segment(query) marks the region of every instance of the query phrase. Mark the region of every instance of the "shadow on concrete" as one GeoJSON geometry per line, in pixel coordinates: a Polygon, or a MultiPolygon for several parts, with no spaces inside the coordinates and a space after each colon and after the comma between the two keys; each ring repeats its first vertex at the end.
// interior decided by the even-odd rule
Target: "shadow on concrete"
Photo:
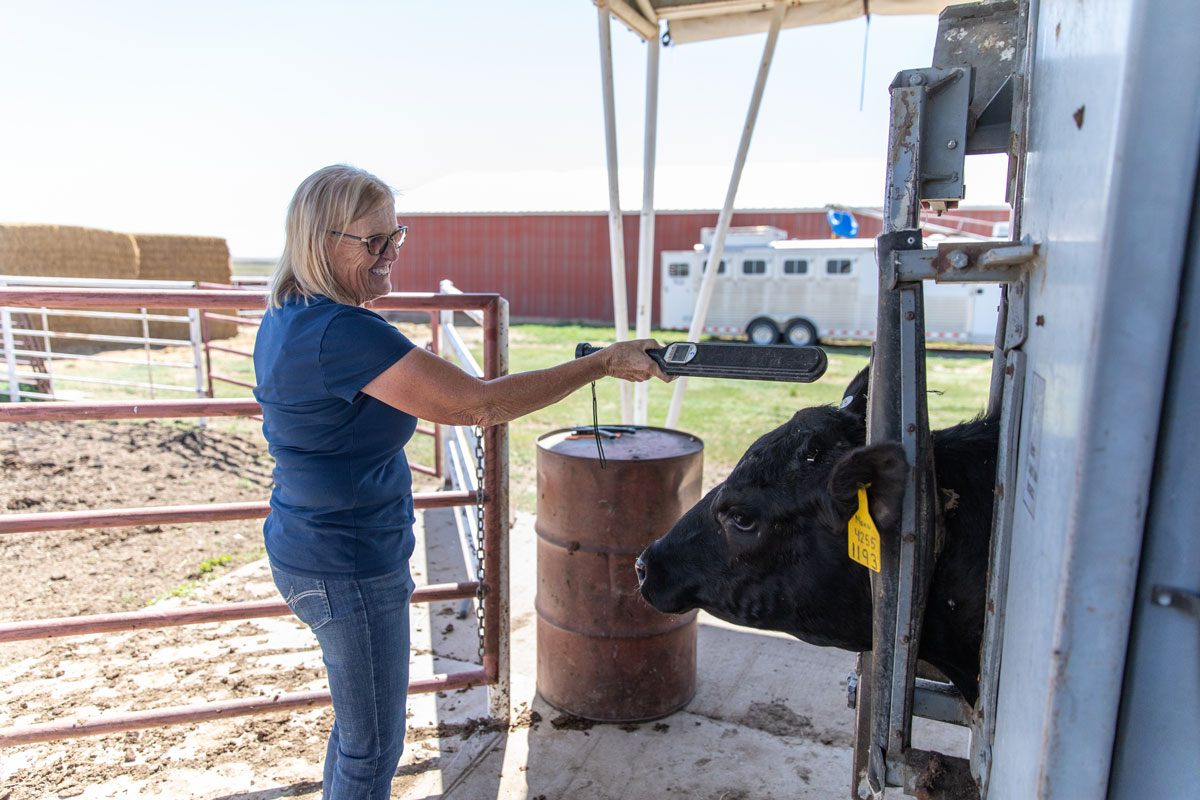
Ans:
{"type": "Polygon", "coordinates": [[[252,792],[223,795],[212,800],[274,800],[278,798],[298,797],[320,791],[322,785],[320,781],[305,781],[284,786],[274,787],[268,789],[256,790],[252,792]]]}

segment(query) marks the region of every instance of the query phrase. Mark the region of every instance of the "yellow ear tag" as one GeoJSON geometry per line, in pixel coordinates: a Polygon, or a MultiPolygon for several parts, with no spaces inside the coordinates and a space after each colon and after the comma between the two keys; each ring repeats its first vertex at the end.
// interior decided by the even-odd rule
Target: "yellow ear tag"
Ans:
{"type": "Polygon", "coordinates": [[[880,572],[881,554],[880,535],[869,513],[866,490],[870,485],[858,486],[858,508],[848,523],[848,536],[849,558],[875,572],[880,572]]]}

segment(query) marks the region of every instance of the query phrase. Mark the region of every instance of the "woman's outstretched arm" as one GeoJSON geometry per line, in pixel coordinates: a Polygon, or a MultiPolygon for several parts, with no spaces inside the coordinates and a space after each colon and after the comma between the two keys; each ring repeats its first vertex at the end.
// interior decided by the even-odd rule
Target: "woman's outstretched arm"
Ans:
{"type": "Polygon", "coordinates": [[[553,404],[590,382],[607,376],[638,382],[654,377],[671,380],[644,351],[660,347],[653,338],[617,343],[588,356],[545,369],[514,374],[490,380],[475,378],[442,358],[419,348],[412,350],[364,387],[363,392],[419,418],[442,424],[488,426],[507,422],[553,404]]]}

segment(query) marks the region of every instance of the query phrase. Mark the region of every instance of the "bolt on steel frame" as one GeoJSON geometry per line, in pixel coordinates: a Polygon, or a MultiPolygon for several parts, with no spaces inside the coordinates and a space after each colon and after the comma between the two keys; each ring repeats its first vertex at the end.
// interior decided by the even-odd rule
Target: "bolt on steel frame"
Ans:
{"type": "MultiPolygon", "coordinates": [[[[409,692],[418,693],[487,685],[490,715],[507,723],[510,714],[508,546],[508,425],[496,425],[483,430],[484,457],[482,494],[484,531],[482,580],[417,587],[412,602],[430,602],[482,596],[485,600],[481,620],[484,629],[481,669],[411,682],[409,692]]],[[[255,698],[110,715],[80,722],[59,721],[0,730],[0,747],[230,717],[328,705],[328,692],[286,694],[270,700],[255,698]]],[[[201,608],[189,608],[0,623],[0,642],[283,615],[292,613],[281,601],[222,604],[201,608]]],[[[264,293],[239,291],[133,291],[106,289],[0,289],[0,308],[19,306],[54,308],[107,308],[262,309],[267,304],[264,293]]],[[[267,502],[0,515],[0,534],[131,525],[263,518],[270,512],[267,502]]],[[[86,403],[0,403],[0,422],[217,416],[250,416],[261,412],[254,400],[198,400],[86,403]]],[[[492,379],[507,373],[508,303],[495,294],[392,294],[375,300],[374,309],[432,312],[470,310],[482,312],[484,332],[483,378],[492,379]]],[[[481,494],[477,491],[415,493],[414,507],[429,508],[475,504],[481,494]]]]}

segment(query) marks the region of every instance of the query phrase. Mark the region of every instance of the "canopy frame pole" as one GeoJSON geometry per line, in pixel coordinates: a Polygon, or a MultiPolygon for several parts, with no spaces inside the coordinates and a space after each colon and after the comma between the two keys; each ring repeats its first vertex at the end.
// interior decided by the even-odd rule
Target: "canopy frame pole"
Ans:
{"type": "MultiPolygon", "coordinates": [[[[651,334],[654,274],[656,267],[654,255],[655,212],[654,201],[659,71],[659,42],[653,38],[646,41],[647,53],[643,164],[643,193],[639,232],[639,247],[636,298],[636,337],[640,339],[648,338],[651,334]]],[[[634,424],[646,425],[648,421],[648,381],[634,385],[634,424]]]]}
{"type": "MultiPolygon", "coordinates": [[[[597,2],[606,149],[606,156],[609,194],[609,231],[615,328],[617,341],[629,340],[627,289],[626,284],[623,227],[619,195],[619,184],[617,154],[614,89],[611,38],[610,13],[606,2],[597,2]]],[[[621,424],[632,424],[631,394],[629,381],[619,381],[621,424]]]]}
{"type": "MultiPolygon", "coordinates": [[[[725,241],[730,225],[734,202],[748,151],[766,81],[772,61],[780,29],[788,6],[788,2],[779,2],[774,6],[767,38],[723,207],[720,213],[707,262],[713,269],[704,269],[700,289],[688,334],[688,342],[699,342],[702,335],[705,319],[712,297],[718,266],[722,257],[725,241]]],[[[666,427],[673,428],[678,422],[687,388],[687,377],[680,377],[676,381],[666,420],[666,427]]]]}

